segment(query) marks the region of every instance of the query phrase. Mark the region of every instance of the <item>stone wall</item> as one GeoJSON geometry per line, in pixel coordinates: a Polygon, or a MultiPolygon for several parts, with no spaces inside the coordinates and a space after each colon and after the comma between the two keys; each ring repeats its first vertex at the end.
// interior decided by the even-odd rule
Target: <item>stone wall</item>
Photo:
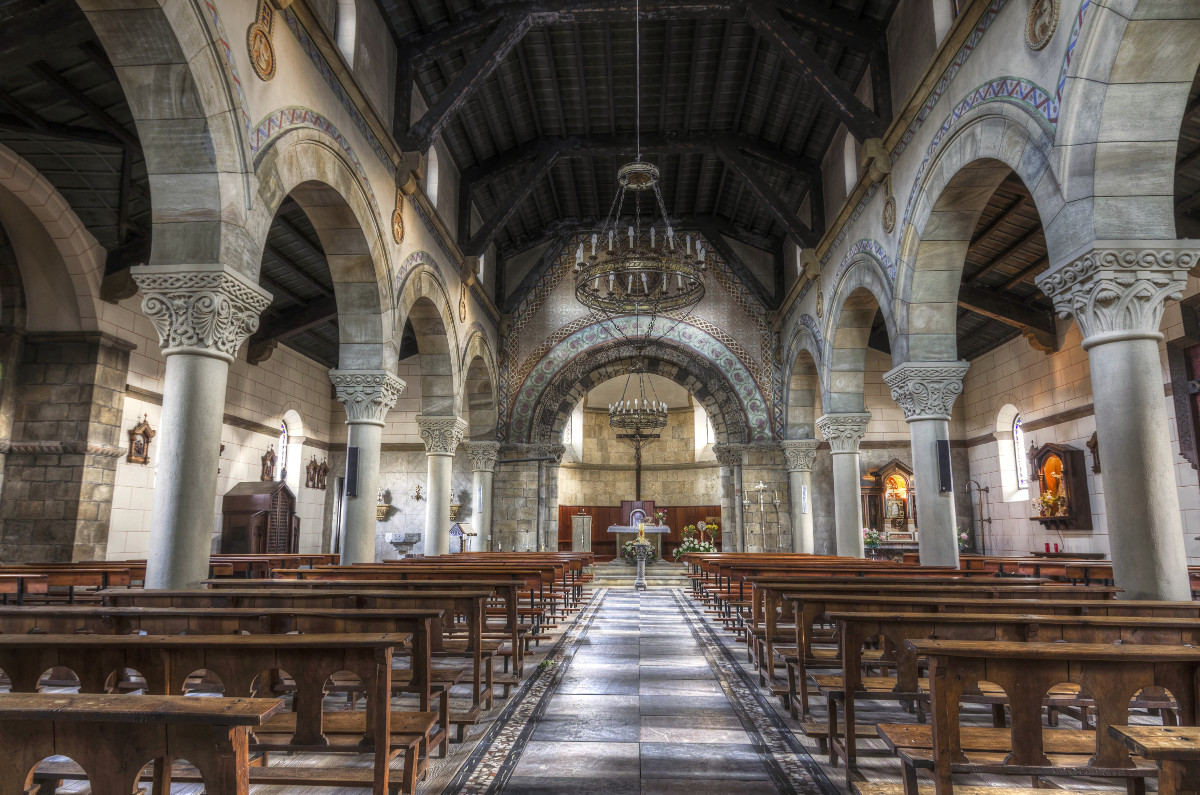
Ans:
{"type": "Polygon", "coordinates": [[[4,499],[0,501],[0,558],[6,562],[104,559],[107,551],[117,458],[125,453],[121,422],[121,406],[132,345],[104,333],[32,333],[25,338],[15,378],[11,438],[4,441],[4,499]]]}

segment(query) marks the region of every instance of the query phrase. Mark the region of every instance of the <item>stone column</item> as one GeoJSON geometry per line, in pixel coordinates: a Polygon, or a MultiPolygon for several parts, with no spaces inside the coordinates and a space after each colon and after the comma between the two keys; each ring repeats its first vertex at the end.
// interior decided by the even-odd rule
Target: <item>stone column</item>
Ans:
{"type": "Polygon", "coordinates": [[[962,380],[969,368],[969,363],[961,362],[911,362],[902,364],[884,374],[883,378],[890,388],[892,397],[903,410],[910,429],[916,497],[916,518],[919,531],[919,554],[921,565],[957,567],[959,563],[957,522],[953,489],[940,493],[937,441],[949,439],[949,422],[953,404],[962,390],[962,380]]]}
{"type": "Polygon", "coordinates": [[[789,440],[781,443],[785,458],[789,479],[792,522],[792,551],[797,553],[814,554],[815,548],[811,499],[811,472],[818,444],[814,438],[805,440],[789,440]]]}
{"type": "Polygon", "coordinates": [[[145,584],[147,588],[170,589],[195,588],[207,577],[213,534],[218,458],[229,367],[242,343],[258,328],[258,316],[272,302],[271,294],[240,273],[219,264],[147,266],[133,268],[133,277],[143,294],[142,311],[156,327],[165,359],[164,384],[150,544],[145,584]]]}
{"type": "Polygon", "coordinates": [[[566,448],[561,444],[534,444],[529,447],[531,456],[551,458],[542,464],[542,482],[539,494],[538,507],[540,519],[541,537],[538,541],[538,547],[550,551],[558,551],[558,483],[559,467],[566,448]]]}
{"type": "Polygon", "coordinates": [[[450,506],[452,499],[452,470],[454,454],[469,424],[460,417],[453,415],[440,416],[419,414],[416,419],[420,436],[426,447],[427,457],[427,495],[424,552],[428,556],[449,554],[450,506]]]}
{"type": "Polygon", "coordinates": [[[738,531],[741,508],[740,500],[737,493],[743,458],[743,449],[741,445],[727,444],[715,444],[712,449],[720,467],[721,487],[721,527],[723,551],[743,551],[741,547],[741,536],[738,531]]]}
{"type": "Polygon", "coordinates": [[[374,562],[376,558],[377,512],[382,435],[386,416],[404,390],[405,382],[389,372],[381,370],[334,370],[329,371],[337,400],[344,405],[347,416],[347,448],[358,447],[357,486],[356,496],[345,496],[343,500],[341,561],[343,565],[374,562]]]}
{"type": "Polygon", "coordinates": [[[1163,337],[1159,329],[1165,302],[1183,296],[1189,271],[1196,266],[1200,251],[1185,241],[1168,241],[1159,246],[1142,242],[1117,241],[1100,243],[1036,278],[1039,287],[1053,302],[1060,317],[1074,317],[1083,335],[1082,347],[1088,352],[1098,439],[1104,458],[1104,492],[1110,548],[1116,584],[1124,589],[1121,598],[1189,601],[1191,597],[1186,556],[1163,391],[1163,375],[1159,346],[1163,337]]]}
{"type": "Polygon", "coordinates": [[[864,558],[864,550],[859,446],[871,417],[870,413],[842,413],[838,414],[826,414],[817,420],[818,427],[831,446],[833,464],[835,533],[838,556],[864,558]]]}
{"type": "Polygon", "coordinates": [[[489,551],[492,532],[492,516],[494,468],[499,454],[499,443],[494,441],[474,441],[465,443],[465,447],[472,464],[472,497],[476,505],[474,519],[475,529],[478,539],[478,551],[489,551]]]}

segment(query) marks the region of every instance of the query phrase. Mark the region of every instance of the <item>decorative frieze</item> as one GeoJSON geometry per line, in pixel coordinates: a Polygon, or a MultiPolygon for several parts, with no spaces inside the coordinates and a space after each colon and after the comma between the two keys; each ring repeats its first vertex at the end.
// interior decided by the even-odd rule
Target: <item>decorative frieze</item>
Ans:
{"type": "Polygon", "coordinates": [[[1037,285],[1053,302],[1058,315],[1063,318],[1073,317],[1080,326],[1086,348],[1098,341],[1091,338],[1110,335],[1158,335],[1165,302],[1182,298],[1190,269],[1197,265],[1200,249],[1181,247],[1173,241],[1165,246],[1151,247],[1099,246],[1072,260],[1037,277],[1037,285]]]}
{"type": "Polygon", "coordinates": [[[871,413],[840,413],[824,415],[817,420],[817,425],[825,439],[829,443],[834,454],[845,453],[858,453],[859,443],[865,435],[868,424],[871,418],[871,413]]]}
{"type": "Polygon", "coordinates": [[[215,356],[232,361],[243,342],[258,329],[260,313],[272,302],[272,295],[243,275],[220,265],[202,266],[141,266],[132,269],[133,277],[143,295],[142,310],[155,326],[165,355],[184,353],[215,356]]]}
{"type": "Polygon", "coordinates": [[[787,472],[800,471],[804,472],[811,471],[819,442],[813,438],[804,440],[788,440],[780,443],[784,454],[787,472]]]}
{"type": "Polygon", "coordinates": [[[472,471],[493,472],[499,453],[500,443],[493,441],[473,441],[464,443],[465,450],[471,461],[472,471]]]}
{"type": "Polygon", "coordinates": [[[355,370],[335,370],[330,370],[330,379],[334,386],[337,400],[344,405],[347,415],[347,424],[372,424],[383,426],[387,412],[395,405],[405,386],[405,382],[387,371],[355,370]]]}
{"type": "Polygon", "coordinates": [[[458,416],[452,415],[437,416],[418,414],[416,420],[420,437],[425,444],[427,454],[434,455],[452,455],[456,450],[469,426],[467,422],[458,416]]]}
{"type": "Polygon", "coordinates": [[[963,390],[962,380],[970,366],[967,362],[910,362],[899,365],[882,376],[890,388],[892,398],[903,410],[907,421],[927,419],[949,420],[954,402],[963,390]]]}

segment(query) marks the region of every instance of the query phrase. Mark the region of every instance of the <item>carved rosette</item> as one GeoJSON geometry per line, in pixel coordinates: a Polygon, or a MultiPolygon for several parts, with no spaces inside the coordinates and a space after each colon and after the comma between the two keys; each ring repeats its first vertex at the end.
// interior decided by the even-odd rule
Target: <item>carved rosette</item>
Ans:
{"type": "Polygon", "coordinates": [[[719,465],[723,468],[731,469],[742,465],[743,455],[743,449],[741,445],[717,444],[713,446],[713,451],[719,465]]]}
{"type": "Polygon", "coordinates": [[[864,436],[871,417],[871,413],[842,413],[824,415],[817,420],[817,425],[826,440],[830,443],[831,449],[834,454],[845,453],[857,453],[859,449],[859,443],[864,436]]]}
{"type": "Polygon", "coordinates": [[[134,279],[143,295],[142,311],[156,327],[164,355],[183,353],[213,356],[232,362],[243,342],[259,328],[259,314],[272,302],[272,295],[240,273],[220,266],[174,266],[142,266],[131,269],[134,279]]]}
{"type": "Polygon", "coordinates": [[[405,382],[387,371],[351,370],[335,370],[330,370],[330,379],[334,386],[337,400],[344,405],[347,415],[347,424],[373,424],[383,427],[386,416],[404,390],[405,382]]]}
{"type": "Polygon", "coordinates": [[[499,453],[500,443],[492,441],[473,441],[464,443],[465,451],[470,458],[473,471],[493,472],[499,453]]]}
{"type": "Polygon", "coordinates": [[[427,455],[453,455],[461,441],[468,427],[468,422],[455,415],[433,416],[418,414],[416,420],[420,437],[425,444],[427,455]]]}
{"type": "Polygon", "coordinates": [[[1085,348],[1104,340],[1095,338],[1108,336],[1160,338],[1159,328],[1166,300],[1180,300],[1186,285],[1189,270],[1197,265],[1200,249],[1167,245],[1160,247],[1097,247],[1064,265],[1046,272],[1036,279],[1037,285],[1053,302],[1058,315],[1063,318],[1073,317],[1080,326],[1085,348]]]}
{"type": "Polygon", "coordinates": [[[892,399],[903,409],[907,421],[930,419],[949,420],[954,402],[963,390],[963,378],[970,366],[967,362],[911,362],[902,364],[882,375],[891,390],[892,399]]]}
{"type": "Polygon", "coordinates": [[[811,471],[819,442],[813,438],[805,440],[793,440],[783,441],[781,445],[785,459],[787,471],[791,472],[796,471],[806,472],[811,471]]]}

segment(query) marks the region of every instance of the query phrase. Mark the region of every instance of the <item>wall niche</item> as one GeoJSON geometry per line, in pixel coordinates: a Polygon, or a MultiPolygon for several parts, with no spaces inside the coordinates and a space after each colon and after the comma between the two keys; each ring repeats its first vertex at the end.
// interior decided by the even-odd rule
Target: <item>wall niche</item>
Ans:
{"type": "Polygon", "coordinates": [[[1039,494],[1033,501],[1034,512],[1030,518],[1048,528],[1089,531],[1093,529],[1084,455],[1082,450],[1054,443],[1049,443],[1039,446],[1031,446],[1029,453],[1032,478],[1039,494]]]}

